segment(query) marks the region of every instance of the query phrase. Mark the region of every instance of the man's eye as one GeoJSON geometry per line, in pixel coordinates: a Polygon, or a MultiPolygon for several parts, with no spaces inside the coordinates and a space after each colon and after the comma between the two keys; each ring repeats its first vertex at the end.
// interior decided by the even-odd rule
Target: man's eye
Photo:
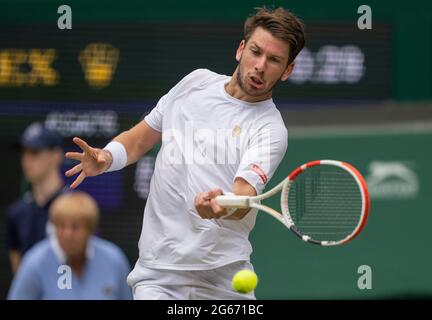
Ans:
{"type": "Polygon", "coordinates": [[[275,58],[271,58],[270,60],[275,63],[280,63],[280,61],[279,60],[275,58]]]}
{"type": "Polygon", "coordinates": [[[251,50],[254,55],[258,55],[259,53],[259,51],[255,49],[251,49],[251,50]]]}

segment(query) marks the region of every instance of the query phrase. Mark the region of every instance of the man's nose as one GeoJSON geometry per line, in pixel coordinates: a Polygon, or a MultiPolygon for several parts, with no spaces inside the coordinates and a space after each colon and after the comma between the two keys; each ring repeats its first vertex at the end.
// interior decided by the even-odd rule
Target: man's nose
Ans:
{"type": "Polygon", "coordinates": [[[262,57],[258,58],[255,64],[255,71],[260,73],[264,71],[265,66],[266,62],[266,60],[265,56],[260,56],[262,57]]]}
{"type": "Polygon", "coordinates": [[[63,232],[63,236],[68,239],[72,237],[73,233],[73,232],[72,228],[64,228],[63,232]]]}

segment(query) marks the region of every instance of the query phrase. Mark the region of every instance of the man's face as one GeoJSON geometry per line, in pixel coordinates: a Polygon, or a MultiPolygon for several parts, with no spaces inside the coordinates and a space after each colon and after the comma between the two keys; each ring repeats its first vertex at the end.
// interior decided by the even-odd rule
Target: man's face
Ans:
{"type": "Polygon", "coordinates": [[[75,257],[84,255],[86,250],[88,240],[91,235],[91,233],[88,226],[83,218],[78,216],[64,216],[59,218],[55,225],[56,234],[60,245],[67,257],[75,257]]]}
{"type": "Polygon", "coordinates": [[[57,150],[44,149],[42,150],[35,150],[27,148],[22,149],[21,163],[24,174],[26,178],[31,184],[36,183],[42,180],[47,177],[49,173],[53,170],[57,170],[59,163],[59,155],[57,150]]]}
{"type": "Polygon", "coordinates": [[[283,41],[271,35],[272,34],[259,26],[253,33],[247,43],[243,40],[240,45],[237,51],[236,58],[239,62],[237,80],[240,87],[247,95],[257,98],[270,98],[273,88],[279,80],[285,81],[293,71],[294,64],[287,65],[289,57],[289,45],[283,41]]]}

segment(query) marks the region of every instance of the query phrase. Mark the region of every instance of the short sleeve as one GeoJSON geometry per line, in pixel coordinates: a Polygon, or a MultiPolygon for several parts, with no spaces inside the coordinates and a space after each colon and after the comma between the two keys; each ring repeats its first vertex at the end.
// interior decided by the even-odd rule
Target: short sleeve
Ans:
{"type": "Polygon", "coordinates": [[[163,118],[164,114],[171,104],[173,100],[179,95],[189,88],[198,86],[206,81],[207,78],[209,78],[210,71],[206,69],[197,69],[187,75],[170,90],[166,95],[162,96],[155,107],[151,111],[144,119],[148,125],[157,131],[162,132],[162,128],[163,118]]]}
{"type": "Polygon", "coordinates": [[[153,108],[151,112],[146,116],[145,115],[144,119],[148,125],[152,128],[157,131],[162,132],[162,123],[164,111],[168,103],[167,102],[169,99],[169,93],[165,95],[158,101],[158,102],[155,108],[153,108]]]}
{"type": "Polygon", "coordinates": [[[286,152],[288,144],[288,132],[284,125],[276,126],[272,126],[271,124],[256,130],[252,134],[247,148],[243,154],[241,160],[239,167],[235,175],[235,178],[240,177],[244,179],[255,188],[257,194],[261,194],[282,160],[286,152]]]}

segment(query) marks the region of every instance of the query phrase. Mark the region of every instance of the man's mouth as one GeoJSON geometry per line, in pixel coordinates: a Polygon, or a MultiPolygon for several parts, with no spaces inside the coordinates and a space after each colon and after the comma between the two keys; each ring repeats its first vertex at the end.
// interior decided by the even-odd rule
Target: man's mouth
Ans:
{"type": "Polygon", "coordinates": [[[264,86],[264,82],[258,77],[254,76],[252,76],[249,78],[252,85],[257,88],[262,88],[264,86]]]}

